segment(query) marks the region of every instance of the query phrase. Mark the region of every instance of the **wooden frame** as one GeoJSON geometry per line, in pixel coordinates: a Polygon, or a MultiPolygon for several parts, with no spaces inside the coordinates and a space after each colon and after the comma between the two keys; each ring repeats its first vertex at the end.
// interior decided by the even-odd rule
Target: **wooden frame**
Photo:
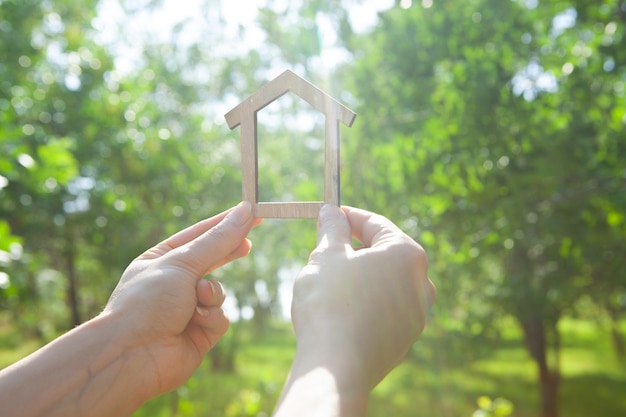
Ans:
{"type": "Polygon", "coordinates": [[[226,114],[225,118],[230,129],[242,126],[240,131],[242,160],[242,199],[252,204],[254,217],[270,218],[316,218],[323,204],[327,203],[336,205],[340,205],[339,140],[340,122],[350,127],[354,121],[356,114],[310,83],[288,69],[276,78],[265,85],[226,114]],[[279,202],[275,203],[259,202],[258,183],[257,112],[276,100],[288,92],[292,92],[325,115],[325,143],[324,202],[279,202]]]}

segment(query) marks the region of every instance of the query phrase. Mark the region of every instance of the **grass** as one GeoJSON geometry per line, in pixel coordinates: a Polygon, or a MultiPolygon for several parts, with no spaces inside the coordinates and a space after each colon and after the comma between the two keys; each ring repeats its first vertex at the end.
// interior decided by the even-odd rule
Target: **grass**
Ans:
{"type": "Polygon", "coordinates": [[[0,316],[0,369],[1,369],[17,361],[33,352],[40,347],[40,343],[34,339],[23,340],[18,331],[16,332],[15,326],[8,317],[0,316]]]}
{"type": "MultiPolygon", "coordinates": [[[[537,416],[539,400],[538,395],[536,366],[520,342],[519,333],[512,329],[489,355],[476,358],[468,351],[466,363],[459,357],[450,358],[444,353],[429,360],[418,359],[404,363],[390,374],[373,393],[369,415],[376,416],[387,414],[397,416],[470,416],[477,409],[476,399],[483,394],[492,398],[503,397],[513,402],[515,410],[513,415],[519,417],[537,416]]],[[[626,415],[626,365],[618,361],[613,352],[608,333],[590,322],[569,320],[565,319],[561,325],[563,348],[561,352],[561,368],[562,378],[560,394],[561,415],[567,417],[608,416],[626,415]]],[[[415,350],[428,350],[434,340],[417,341],[415,350]]],[[[437,345],[438,351],[445,350],[440,340],[437,345]]]]}
{"type": "Polygon", "coordinates": [[[28,341],[21,342],[15,346],[4,346],[0,347],[0,369],[1,369],[17,361],[33,352],[41,346],[36,340],[26,340],[28,341]]]}
{"type": "MultiPolygon", "coordinates": [[[[409,358],[391,373],[372,393],[368,416],[410,416],[469,417],[477,409],[476,400],[481,395],[506,398],[514,404],[514,417],[536,417],[538,408],[538,389],[536,385],[536,368],[520,341],[520,333],[513,327],[509,328],[494,345],[470,343],[457,334],[432,326],[416,344],[409,358]]],[[[285,379],[294,353],[295,344],[290,326],[284,323],[275,323],[259,339],[247,324],[235,329],[240,340],[235,372],[215,372],[210,369],[210,360],[205,361],[191,379],[177,391],[151,400],[135,413],[133,417],[182,417],[213,416],[218,417],[269,416],[285,379]]],[[[560,393],[561,416],[568,417],[609,416],[626,415],[626,365],[615,358],[608,331],[597,324],[589,321],[565,320],[561,323],[562,338],[561,369],[563,376],[560,393]]],[[[33,341],[18,345],[2,343],[9,337],[4,325],[0,330],[0,367],[12,362],[37,348],[33,341]]]]}
{"type": "Polygon", "coordinates": [[[241,347],[236,357],[235,368],[237,372],[215,372],[210,369],[210,361],[205,361],[195,374],[181,389],[154,399],[147,403],[132,416],[137,417],[146,417],[219,416],[232,417],[270,415],[287,375],[293,357],[295,340],[292,335],[290,327],[284,323],[276,323],[266,330],[262,339],[258,339],[251,328],[243,325],[234,330],[239,332],[241,347]]]}
{"type": "MultiPolygon", "coordinates": [[[[477,409],[476,401],[479,396],[502,397],[512,401],[515,408],[513,416],[520,417],[536,416],[539,402],[536,384],[536,367],[519,341],[519,333],[512,330],[496,348],[485,347],[479,350],[491,353],[477,355],[468,351],[467,361],[457,353],[450,357],[445,348],[449,341],[440,334],[417,342],[414,351],[419,352],[393,371],[373,392],[368,416],[470,416],[477,409]]],[[[626,399],[623,394],[626,387],[626,368],[616,360],[611,349],[609,336],[591,323],[565,320],[563,326],[563,349],[561,356],[563,378],[560,399],[562,416],[577,417],[626,415],[626,399]]],[[[211,375],[203,383],[203,392],[211,392],[209,385],[220,379],[222,401],[215,403],[214,398],[196,398],[203,403],[213,402],[214,408],[177,415],[202,416],[225,416],[270,415],[293,354],[293,341],[290,330],[285,326],[277,326],[267,337],[244,346],[238,358],[238,374],[211,375]],[[261,406],[254,409],[257,414],[234,413],[232,403],[243,402],[241,392],[253,391],[263,398],[261,406]]],[[[142,409],[135,417],[155,415],[151,410],[144,413],[142,409]]]]}

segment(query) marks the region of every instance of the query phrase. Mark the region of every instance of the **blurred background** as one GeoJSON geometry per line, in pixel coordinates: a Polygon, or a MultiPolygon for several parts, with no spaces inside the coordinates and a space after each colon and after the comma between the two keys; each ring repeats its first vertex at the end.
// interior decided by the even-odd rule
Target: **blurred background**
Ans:
{"type": "MultiPolygon", "coordinates": [[[[0,0],[0,367],[4,367],[101,311],[125,266],[137,255],[178,229],[238,203],[241,197],[239,131],[229,131],[222,115],[288,67],[358,113],[354,127],[341,129],[342,203],[386,214],[426,248],[439,296],[426,330],[405,361],[373,392],[369,416],[626,416],[626,275],[626,0],[320,0],[239,2],[215,0],[0,0]]],[[[214,273],[228,288],[227,309],[234,324],[186,386],[146,403],[134,416],[270,416],[295,349],[289,319],[290,286],[315,243],[316,220],[267,220],[252,233],[252,255],[214,273]]],[[[305,201],[322,199],[323,117],[289,94],[259,112],[259,188],[263,201],[305,201]]]]}

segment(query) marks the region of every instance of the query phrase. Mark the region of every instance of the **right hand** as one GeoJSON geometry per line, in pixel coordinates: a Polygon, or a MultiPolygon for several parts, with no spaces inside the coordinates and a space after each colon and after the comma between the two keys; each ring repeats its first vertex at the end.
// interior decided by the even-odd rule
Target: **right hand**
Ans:
{"type": "Polygon", "coordinates": [[[320,214],[317,248],[312,252],[308,263],[301,271],[295,283],[292,307],[292,318],[298,345],[298,357],[307,358],[308,366],[324,366],[334,373],[339,385],[346,384],[353,389],[369,392],[397,365],[402,361],[411,346],[419,337],[424,327],[428,310],[434,302],[436,291],[427,274],[427,258],[423,248],[385,217],[360,209],[325,205],[320,214]],[[363,243],[363,248],[352,249],[352,236],[363,243]]]}

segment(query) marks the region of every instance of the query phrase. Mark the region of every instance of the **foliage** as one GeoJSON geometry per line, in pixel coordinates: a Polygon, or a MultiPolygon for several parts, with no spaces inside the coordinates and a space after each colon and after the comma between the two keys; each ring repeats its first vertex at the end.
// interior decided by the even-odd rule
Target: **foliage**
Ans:
{"type": "Polygon", "coordinates": [[[503,417],[511,415],[513,411],[513,406],[511,402],[503,398],[498,397],[498,398],[492,400],[489,396],[480,396],[477,400],[477,404],[479,408],[472,415],[472,417],[503,417]]]}
{"type": "MultiPolygon", "coordinates": [[[[626,249],[626,186],[624,130],[626,126],[626,1],[544,0],[401,1],[379,14],[377,24],[365,33],[355,30],[353,13],[361,2],[319,0],[269,5],[259,11],[256,29],[263,33],[262,48],[234,52],[247,29],[239,27],[234,40],[226,38],[227,23],[215,12],[221,3],[207,0],[195,42],[185,42],[187,20],[177,24],[167,36],[136,39],[122,19],[113,44],[98,42],[97,1],[0,0],[0,277],[0,307],[26,339],[31,334],[48,339],[98,312],[129,260],[173,231],[235,204],[240,198],[238,131],[226,131],[222,113],[263,84],[278,67],[289,66],[359,112],[353,129],[342,129],[342,202],[384,213],[426,247],[439,294],[431,326],[436,337],[411,351],[410,362],[444,360],[462,368],[469,360],[498,362],[499,351],[491,343],[515,343],[514,355],[523,355],[523,346],[536,365],[541,387],[554,389],[543,401],[545,415],[555,415],[557,387],[569,395],[602,375],[584,381],[567,370],[563,320],[572,316],[592,319],[613,338],[616,352],[624,355],[623,316],[626,311],[626,284],[621,263],[626,249]],[[139,45],[129,69],[119,64],[120,43],[139,45]],[[324,51],[332,37],[344,60],[330,67],[324,51]],[[503,336],[516,325],[521,333],[509,341],[503,336]],[[444,359],[440,351],[443,341],[450,354],[444,359]]],[[[226,285],[236,311],[253,311],[253,332],[258,338],[271,331],[270,320],[280,313],[281,293],[315,244],[315,221],[266,221],[249,235],[254,244],[252,255],[214,273],[226,285]]],[[[259,113],[261,122],[259,163],[262,195],[269,200],[318,200],[323,123],[288,95],[259,113]]],[[[211,364],[239,373],[238,359],[252,342],[238,330],[215,351],[211,364]]],[[[153,407],[191,414],[206,371],[200,377],[153,407]]],[[[276,392],[257,386],[232,386],[225,405],[234,416],[256,406],[256,392],[271,397],[276,392]]],[[[473,389],[462,395],[464,406],[454,408],[455,415],[470,413],[477,395],[509,397],[524,416],[537,398],[473,389]]],[[[127,20],[161,9],[163,1],[121,2],[127,20]]],[[[391,393],[382,385],[375,397],[373,411],[380,415],[391,393]]],[[[407,368],[402,387],[420,390],[410,378],[419,369],[407,368]]]]}
{"type": "MultiPolygon", "coordinates": [[[[3,21],[10,35],[2,38],[2,47],[7,50],[8,61],[19,65],[4,65],[3,92],[2,176],[3,180],[1,208],[3,223],[10,226],[11,233],[21,238],[24,246],[10,265],[10,286],[4,293],[15,317],[27,326],[38,325],[29,314],[22,314],[28,299],[33,312],[41,301],[38,274],[46,268],[60,272],[71,315],[67,323],[53,323],[57,331],[75,325],[101,308],[125,265],[147,247],[191,222],[226,208],[225,200],[236,201],[227,191],[239,188],[232,166],[237,164],[231,141],[225,143],[215,129],[201,129],[202,119],[189,110],[201,91],[185,84],[174,69],[147,51],[149,66],[123,76],[112,65],[113,58],[90,38],[89,16],[93,16],[94,3],[32,2],[8,2],[2,5],[3,21]]],[[[2,238],[4,248],[16,242],[7,231],[2,238]]]]}
{"type": "Polygon", "coordinates": [[[613,211],[625,212],[623,167],[618,161],[626,150],[621,136],[626,96],[621,89],[626,69],[614,60],[613,44],[622,42],[623,19],[620,2],[609,2],[599,7],[559,2],[526,3],[479,0],[461,4],[448,1],[427,2],[407,8],[397,7],[385,12],[374,31],[353,42],[354,53],[361,58],[355,63],[353,85],[362,104],[358,109],[364,122],[357,127],[358,138],[370,138],[366,147],[361,140],[351,151],[350,176],[377,187],[357,186],[351,195],[359,204],[390,213],[397,221],[412,226],[412,232],[434,256],[434,267],[443,301],[436,312],[442,315],[460,314],[466,323],[492,321],[496,314],[512,314],[524,330],[526,346],[538,365],[544,416],[557,416],[558,362],[549,356],[549,347],[559,350],[558,320],[572,311],[577,301],[602,282],[617,293],[624,294],[623,276],[617,270],[619,262],[613,258],[613,248],[623,248],[626,233],[613,211]],[[609,272],[600,276],[591,272],[597,267],[609,272]]]}

